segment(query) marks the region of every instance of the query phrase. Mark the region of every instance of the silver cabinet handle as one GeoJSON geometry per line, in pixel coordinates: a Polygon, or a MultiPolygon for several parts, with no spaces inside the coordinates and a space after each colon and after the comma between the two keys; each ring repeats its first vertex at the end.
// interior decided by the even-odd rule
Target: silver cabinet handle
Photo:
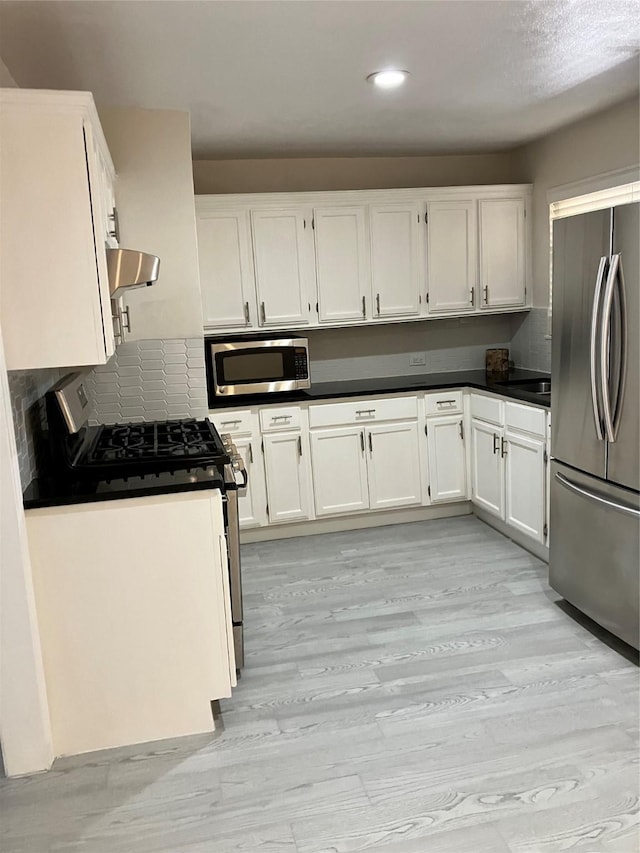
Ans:
{"type": "Polygon", "coordinates": [[[377,315],[380,315],[380,293],[376,294],[376,305],[377,315]]]}
{"type": "Polygon", "coordinates": [[[116,313],[112,314],[112,320],[114,332],[114,337],[117,345],[121,344],[123,340],[123,335],[121,315],[120,311],[116,307],[116,313]]]}
{"type": "Polygon", "coordinates": [[[114,206],[112,212],[108,217],[113,223],[113,230],[109,230],[109,236],[115,238],[116,242],[120,243],[119,222],[117,210],[114,206]]]}
{"type": "Polygon", "coordinates": [[[473,307],[475,304],[475,287],[472,287],[470,291],[470,303],[473,307]]]}
{"type": "Polygon", "coordinates": [[[376,410],[375,407],[374,409],[356,410],[356,415],[359,416],[366,415],[370,416],[375,414],[376,410]]]}
{"type": "Polygon", "coordinates": [[[507,441],[503,438],[501,438],[501,458],[504,458],[507,454],[507,441]]]}
{"type": "Polygon", "coordinates": [[[266,317],[265,304],[266,303],[262,302],[260,303],[261,309],[261,319],[263,326],[266,322],[266,317]]]}
{"type": "Polygon", "coordinates": [[[131,333],[132,329],[131,325],[130,312],[130,307],[128,306],[122,310],[121,321],[122,327],[126,332],[131,333]],[[126,323],[123,321],[126,316],[126,323]]]}
{"type": "Polygon", "coordinates": [[[488,306],[489,300],[489,288],[487,284],[483,289],[484,299],[484,304],[488,306]]]}
{"type": "Polygon", "coordinates": [[[246,325],[250,325],[250,312],[249,303],[247,300],[244,304],[244,309],[245,323],[246,325]]]}
{"type": "Polygon", "coordinates": [[[254,461],[253,446],[251,442],[248,446],[249,454],[249,458],[251,465],[254,461]]]}
{"type": "Polygon", "coordinates": [[[369,449],[371,456],[373,452],[372,437],[372,433],[370,432],[369,431],[368,436],[369,449]]]}
{"type": "Polygon", "coordinates": [[[361,451],[364,455],[365,449],[364,432],[360,432],[360,437],[361,451]]]}
{"type": "Polygon", "coordinates": [[[464,441],[464,427],[463,422],[464,421],[460,420],[459,425],[459,431],[460,439],[464,441]]]}
{"type": "Polygon", "coordinates": [[[302,457],[302,441],[301,436],[298,436],[298,441],[297,439],[298,445],[298,451],[299,457],[302,457]]]}
{"type": "Polygon", "coordinates": [[[499,440],[500,438],[497,434],[493,434],[493,452],[494,456],[498,451],[499,449],[499,440]]]}
{"type": "Polygon", "coordinates": [[[221,426],[235,425],[241,422],[241,419],[236,419],[232,420],[221,421],[221,426]]]}
{"type": "Polygon", "coordinates": [[[287,421],[291,420],[292,416],[288,415],[283,415],[279,416],[271,416],[273,417],[271,419],[273,423],[277,423],[283,421],[287,422],[287,421]]]}
{"type": "Polygon", "coordinates": [[[596,431],[597,440],[603,440],[603,436],[601,417],[599,409],[597,382],[597,345],[599,310],[605,268],[608,258],[604,256],[600,259],[595,286],[591,322],[590,349],[590,374],[592,407],[596,431]]]}
{"type": "Polygon", "coordinates": [[[444,405],[455,405],[457,401],[453,399],[448,399],[446,400],[441,400],[437,401],[437,405],[439,406],[444,405]]]}
{"type": "Polygon", "coordinates": [[[362,295],[362,314],[363,318],[366,318],[366,297],[362,295]]]}
{"type": "Polygon", "coordinates": [[[555,479],[566,488],[582,496],[616,510],[640,519],[640,510],[626,504],[622,504],[611,500],[599,494],[586,489],[582,487],[565,477],[560,473],[556,471],[555,479]]]}

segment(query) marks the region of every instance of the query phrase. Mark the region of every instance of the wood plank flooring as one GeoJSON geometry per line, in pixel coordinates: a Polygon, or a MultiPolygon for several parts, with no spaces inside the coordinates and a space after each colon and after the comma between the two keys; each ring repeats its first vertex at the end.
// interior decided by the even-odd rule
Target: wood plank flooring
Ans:
{"type": "Polygon", "coordinates": [[[355,850],[376,853],[638,853],[638,668],[617,648],[604,644],[546,585],[546,565],[471,516],[384,528],[254,544],[243,548],[247,665],[233,698],[220,704],[224,729],[217,734],[58,760],[49,774],[0,782],[0,850],[4,853],[348,853],[355,850]]]}

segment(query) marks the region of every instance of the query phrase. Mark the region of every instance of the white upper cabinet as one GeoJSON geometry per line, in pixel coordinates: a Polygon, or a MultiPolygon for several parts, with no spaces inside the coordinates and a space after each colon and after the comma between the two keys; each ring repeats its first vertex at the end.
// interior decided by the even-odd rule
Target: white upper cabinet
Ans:
{"type": "Polygon", "coordinates": [[[428,303],[429,313],[464,313],[475,310],[477,302],[477,241],[476,202],[471,200],[429,202],[427,206],[427,237],[426,256],[428,303]]]}
{"type": "Polygon", "coordinates": [[[525,214],[532,190],[525,185],[434,188],[208,196],[198,196],[197,211],[221,215],[221,222],[206,227],[222,229],[219,238],[206,238],[199,227],[205,329],[234,331],[246,325],[270,328],[349,326],[395,322],[479,313],[516,311],[526,308],[526,281],[530,271],[530,243],[525,214]],[[210,283],[224,276],[224,297],[210,283]],[[250,223],[249,230],[242,220],[242,210],[250,223]],[[248,251],[253,263],[243,262],[248,251]]]}
{"type": "Polygon", "coordinates": [[[315,241],[316,272],[318,291],[318,314],[320,323],[333,323],[346,320],[365,320],[370,310],[370,286],[365,207],[319,207],[314,210],[313,218],[315,241]]]}
{"type": "Polygon", "coordinates": [[[0,278],[2,282],[0,309],[7,366],[10,370],[104,364],[115,350],[106,262],[106,246],[109,241],[108,211],[113,202],[104,193],[111,192],[115,173],[90,93],[35,91],[8,88],[0,94],[0,245],[0,278]]]}
{"type": "Polygon", "coordinates": [[[199,205],[196,197],[196,216],[200,278],[205,328],[250,328],[257,325],[257,319],[249,215],[246,209],[211,211],[199,205]]]}
{"type": "Polygon", "coordinates": [[[375,204],[370,206],[371,255],[373,310],[373,316],[377,318],[418,316],[420,312],[420,295],[422,275],[422,244],[420,228],[420,207],[418,203],[408,202],[404,204],[375,204]]]}
{"type": "Polygon", "coordinates": [[[310,285],[310,250],[311,216],[309,211],[295,207],[277,209],[251,210],[251,219],[259,320],[261,326],[283,326],[309,324],[312,289],[310,285]]]}
{"type": "Polygon", "coordinates": [[[505,308],[523,306],[526,300],[525,206],[524,198],[491,198],[479,200],[479,234],[480,276],[479,281],[481,305],[483,309],[505,308]]]}

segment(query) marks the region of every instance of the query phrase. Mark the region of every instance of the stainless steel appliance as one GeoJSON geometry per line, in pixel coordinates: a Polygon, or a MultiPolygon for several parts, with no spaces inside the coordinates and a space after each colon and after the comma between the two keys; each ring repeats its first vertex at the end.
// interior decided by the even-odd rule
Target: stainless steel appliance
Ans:
{"type": "Polygon", "coordinates": [[[640,205],[633,203],[555,221],[553,232],[553,281],[551,499],[549,584],[572,604],[615,635],[637,649],[639,644],[640,486],[639,373],[640,264],[639,259],[640,205]]]}
{"type": "Polygon", "coordinates": [[[146,286],[150,286],[157,280],[159,273],[160,259],[156,256],[130,249],[120,249],[106,248],[110,296],[114,298],[120,296],[123,291],[146,286]]]}
{"type": "Polygon", "coordinates": [[[230,578],[231,609],[236,667],[239,672],[244,666],[243,610],[242,591],[242,579],[239,530],[239,509],[238,502],[239,492],[247,489],[248,477],[244,463],[228,433],[221,436],[224,445],[231,458],[231,462],[224,467],[224,479],[226,499],[227,527],[227,543],[230,578]]]}
{"type": "Polygon", "coordinates": [[[174,488],[185,479],[185,473],[198,482],[208,481],[212,487],[220,488],[223,494],[231,596],[231,605],[237,668],[244,666],[238,501],[238,490],[246,488],[248,476],[242,459],[226,435],[224,443],[212,422],[205,418],[88,426],[89,403],[81,373],[65,376],[45,397],[51,454],[51,475],[67,483],[72,494],[75,483],[82,482],[84,494],[87,481],[94,481],[138,478],[142,486],[149,478],[174,488]]]}
{"type": "Polygon", "coordinates": [[[308,340],[302,337],[276,338],[266,335],[237,337],[233,340],[207,339],[206,344],[208,378],[211,403],[215,404],[215,397],[269,394],[302,390],[310,387],[308,340]]]}

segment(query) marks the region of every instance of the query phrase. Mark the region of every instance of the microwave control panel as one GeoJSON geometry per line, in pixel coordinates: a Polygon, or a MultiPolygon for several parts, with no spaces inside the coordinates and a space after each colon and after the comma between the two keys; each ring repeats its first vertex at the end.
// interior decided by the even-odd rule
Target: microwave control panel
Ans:
{"type": "Polygon", "coordinates": [[[295,347],[295,376],[296,380],[303,379],[308,379],[308,372],[307,349],[300,347],[295,347]]]}

